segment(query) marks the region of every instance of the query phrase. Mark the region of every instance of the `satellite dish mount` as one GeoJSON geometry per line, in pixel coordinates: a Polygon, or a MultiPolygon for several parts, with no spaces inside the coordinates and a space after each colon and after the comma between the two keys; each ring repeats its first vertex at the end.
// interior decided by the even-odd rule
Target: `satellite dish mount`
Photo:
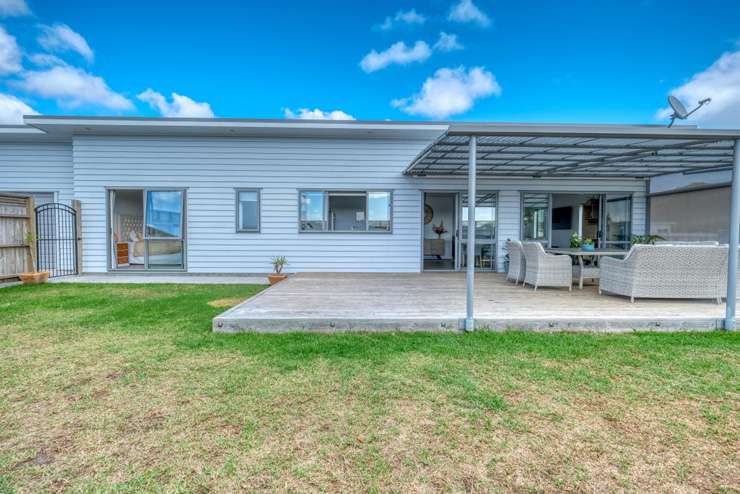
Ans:
{"type": "Polygon", "coordinates": [[[685,120],[689,116],[695,112],[700,108],[711,101],[711,98],[706,98],[699,101],[697,107],[690,111],[687,111],[685,107],[677,97],[670,95],[668,98],[668,102],[673,110],[673,112],[671,116],[671,120],[668,127],[671,127],[674,123],[676,119],[685,120]]]}

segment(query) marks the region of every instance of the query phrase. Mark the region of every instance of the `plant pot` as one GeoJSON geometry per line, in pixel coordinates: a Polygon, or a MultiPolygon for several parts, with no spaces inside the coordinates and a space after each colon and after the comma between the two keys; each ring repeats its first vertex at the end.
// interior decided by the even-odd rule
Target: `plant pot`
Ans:
{"type": "Polygon", "coordinates": [[[38,284],[45,283],[48,279],[50,274],[47,270],[42,272],[33,272],[19,273],[18,276],[24,284],[38,284]]]}
{"type": "Polygon", "coordinates": [[[267,276],[269,277],[268,278],[270,285],[273,285],[287,278],[287,274],[271,274],[267,276]]]}
{"type": "Polygon", "coordinates": [[[581,248],[582,250],[588,252],[594,252],[595,248],[593,244],[585,244],[581,246],[581,248]]]}

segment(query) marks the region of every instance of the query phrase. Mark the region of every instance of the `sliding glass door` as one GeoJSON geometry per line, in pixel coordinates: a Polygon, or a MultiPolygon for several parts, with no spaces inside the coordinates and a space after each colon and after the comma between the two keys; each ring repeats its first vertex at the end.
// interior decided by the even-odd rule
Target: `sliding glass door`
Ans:
{"type": "Polygon", "coordinates": [[[457,240],[458,216],[457,212],[458,192],[429,192],[424,194],[422,226],[423,236],[423,269],[427,271],[436,270],[451,271],[456,269],[458,261],[458,250],[459,246],[457,240]]]}
{"type": "MultiPolygon", "coordinates": [[[[475,236],[476,234],[474,265],[477,270],[486,271],[495,271],[496,265],[497,199],[497,193],[478,192],[476,196],[475,213],[475,236]]],[[[461,263],[460,268],[464,269],[467,265],[468,206],[468,195],[464,192],[461,196],[462,215],[460,241],[461,263]]]]}
{"type": "Polygon", "coordinates": [[[604,247],[629,249],[631,240],[631,220],[632,200],[630,196],[613,198],[605,197],[604,220],[603,222],[604,228],[603,236],[604,240],[604,247]]]}
{"type": "Polygon", "coordinates": [[[145,222],[144,235],[146,259],[146,267],[150,269],[184,269],[184,198],[185,192],[181,190],[145,190],[145,222]]]}

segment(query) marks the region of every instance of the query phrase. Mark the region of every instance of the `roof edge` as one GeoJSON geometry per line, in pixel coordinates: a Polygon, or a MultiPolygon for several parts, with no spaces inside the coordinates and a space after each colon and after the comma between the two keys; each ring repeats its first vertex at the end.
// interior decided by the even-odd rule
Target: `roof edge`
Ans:
{"type": "Polygon", "coordinates": [[[510,136],[586,137],[614,137],[637,138],[681,138],[740,139],[740,129],[706,129],[689,126],[679,126],[671,127],[656,125],[593,124],[549,124],[527,123],[450,123],[448,135],[457,136],[483,136],[487,135],[510,136]]]}

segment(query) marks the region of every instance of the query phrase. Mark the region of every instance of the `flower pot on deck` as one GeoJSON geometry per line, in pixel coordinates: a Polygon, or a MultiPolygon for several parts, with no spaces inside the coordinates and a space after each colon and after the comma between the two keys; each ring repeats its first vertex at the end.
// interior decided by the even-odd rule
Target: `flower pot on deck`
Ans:
{"type": "Polygon", "coordinates": [[[18,276],[24,284],[38,284],[45,283],[48,279],[50,274],[47,270],[42,272],[33,272],[19,273],[18,276]]]}
{"type": "Polygon", "coordinates": [[[268,275],[268,279],[271,286],[287,278],[287,275],[283,274],[272,274],[268,275]]]}

